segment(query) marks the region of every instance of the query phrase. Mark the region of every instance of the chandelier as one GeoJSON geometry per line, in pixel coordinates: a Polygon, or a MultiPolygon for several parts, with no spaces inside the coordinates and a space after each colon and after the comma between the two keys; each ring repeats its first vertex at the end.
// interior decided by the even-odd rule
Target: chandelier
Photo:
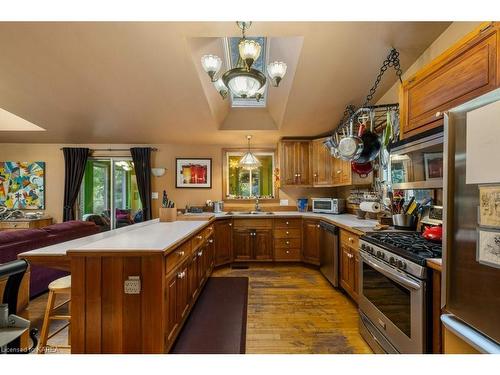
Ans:
{"type": "Polygon", "coordinates": [[[256,157],[250,150],[250,141],[252,137],[251,135],[247,135],[248,146],[248,150],[242,157],[239,161],[238,166],[243,169],[249,170],[253,170],[259,168],[261,165],[261,163],[256,157]]]}
{"type": "MultiPolygon", "coordinates": [[[[252,68],[253,63],[259,58],[261,51],[261,46],[257,41],[246,39],[245,32],[251,25],[251,21],[243,22],[238,20],[237,25],[242,31],[242,37],[238,45],[239,55],[238,61],[235,67],[223,73],[221,77],[216,77],[222,66],[222,59],[215,55],[204,55],[201,59],[201,63],[204,70],[209,76],[216,89],[224,100],[227,96],[229,91],[239,98],[254,98],[258,101],[262,98],[266,87],[266,76],[263,72],[252,68]]],[[[267,65],[267,73],[270,79],[272,86],[278,87],[286,72],[287,66],[284,62],[275,61],[267,65]]]]}

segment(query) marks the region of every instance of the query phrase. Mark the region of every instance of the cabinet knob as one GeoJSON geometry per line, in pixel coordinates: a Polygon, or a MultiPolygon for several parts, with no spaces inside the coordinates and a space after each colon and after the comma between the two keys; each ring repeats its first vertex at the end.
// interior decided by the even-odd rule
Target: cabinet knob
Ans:
{"type": "Polygon", "coordinates": [[[351,242],[351,243],[355,240],[351,237],[348,238],[349,242],[351,242]]]}
{"type": "Polygon", "coordinates": [[[289,223],[290,222],[286,221],[286,225],[289,225],[289,223]]]}
{"type": "Polygon", "coordinates": [[[286,244],[289,245],[291,243],[288,241],[286,241],[286,244]]]}
{"type": "Polygon", "coordinates": [[[214,242],[213,239],[208,239],[210,240],[207,242],[212,243],[214,242]]]}
{"type": "Polygon", "coordinates": [[[178,256],[182,256],[181,257],[185,255],[185,252],[181,250],[182,251],[178,251],[176,252],[178,256]]]}
{"type": "Polygon", "coordinates": [[[320,225],[318,224],[315,226],[318,228],[320,228],[320,225]]]}
{"type": "Polygon", "coordinates": [[[201,239],[204,238],[200,235],[196,236],[197,239],[201,239]]]}
{"type": "Polygon", "coordinates": [[[341,173],[341,170],[337,170],[336,173],[339,174],[341,173]]]}
{"type": "Polygon", "coordinates": [[[201,257],[203,255],[203,251],[199,251],[198,253],[198,257],[201,257]]]}
{"type": "Polygon", "coordinates": [[[288,250],[285,251],[287,255],[288,254],[291,252],[288,250]]]}
{"type": "Polygon", "coordinates": [[[289,235],[289,231],[286,231],[286,235],[289,235]]]}
{"type": "Polygon", "coordinates": [[[438,117],[442,115],[442,112],[438,111],[437,113],[436,111],[435,117],[438,117]]]}
{"type": "Polygon", "coordinates": [[[232,226],[234,224],[230,223],[229,222],[229,226],[232,226]]]}

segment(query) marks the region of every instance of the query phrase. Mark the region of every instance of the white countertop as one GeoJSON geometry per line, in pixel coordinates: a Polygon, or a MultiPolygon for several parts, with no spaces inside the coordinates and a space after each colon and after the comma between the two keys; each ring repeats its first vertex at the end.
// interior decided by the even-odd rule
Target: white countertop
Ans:
{"type": "MultiPolygon", "coordinates": [[[[21,256],[64,256],[69,251],[80,251],[84,252],[97,251],[133,251],[162,252],[180,241],[192,235],[206,225],[208,221],[188,221],[160,222],[157,219],[129,226],[53,245],[19,254],[21,256]]],[[[221,213],[215,214],[216,218],[233,217],[271,218],[280,217],[299,217],[323,219],[340,226],[366,231],[370,230],[377,222],[376,220],[358,219],[355,215],[347,214],[334,215],[330,214],[321,214],[309,212],[287,211],[282,211],[267,215],[240,215],[234,216],[221,213]]]]}
{"type": "Polygon", "coordinates": [[[207,224],[207,221],[189,221],[159,222],[159,218],[150,221],[129,226],[57,244],[19,254],[19,256],[61,256],[66,255],[67,251],[149,251],[147,252],[155,251],[162,252],[181,240],[190,236],[207,224]]]}

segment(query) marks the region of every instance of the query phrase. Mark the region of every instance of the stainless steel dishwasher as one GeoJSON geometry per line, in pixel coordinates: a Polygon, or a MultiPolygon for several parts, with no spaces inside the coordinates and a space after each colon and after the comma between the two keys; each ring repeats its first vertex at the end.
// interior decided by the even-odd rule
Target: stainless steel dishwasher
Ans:
{"type": "Polygon", "coordinates": [[[320,224],[320,271],[334,287],[338,287],[339,271],[339,240],[338,235],[339,231],[337,227],[334,225],[321,221],[320,224]]]}

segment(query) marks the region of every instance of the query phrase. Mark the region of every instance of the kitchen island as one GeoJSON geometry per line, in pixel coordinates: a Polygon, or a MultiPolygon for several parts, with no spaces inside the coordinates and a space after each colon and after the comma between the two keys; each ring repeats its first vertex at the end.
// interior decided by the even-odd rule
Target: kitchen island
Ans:
{"type": "Polygon", "coordinates": [[[278,227],[288,222],[306,220],[327,221],[355,233],[361,234],[370,230],[376,222],[372,220],[359,220],[353,215],[333,215],[292,212],[278,212],[271,214],[228,215],[223,213],[206,221],[178,221],[165,224],[155,220],[19,254],[34,264],[70,270],[72,275],[72,322],[71,353],[164,353],[168,352],[188,316],[215,264],[215,249],[214,222],[225,220],[240,222],[270,222],[276,233],[283,230],[278,227]]]}

